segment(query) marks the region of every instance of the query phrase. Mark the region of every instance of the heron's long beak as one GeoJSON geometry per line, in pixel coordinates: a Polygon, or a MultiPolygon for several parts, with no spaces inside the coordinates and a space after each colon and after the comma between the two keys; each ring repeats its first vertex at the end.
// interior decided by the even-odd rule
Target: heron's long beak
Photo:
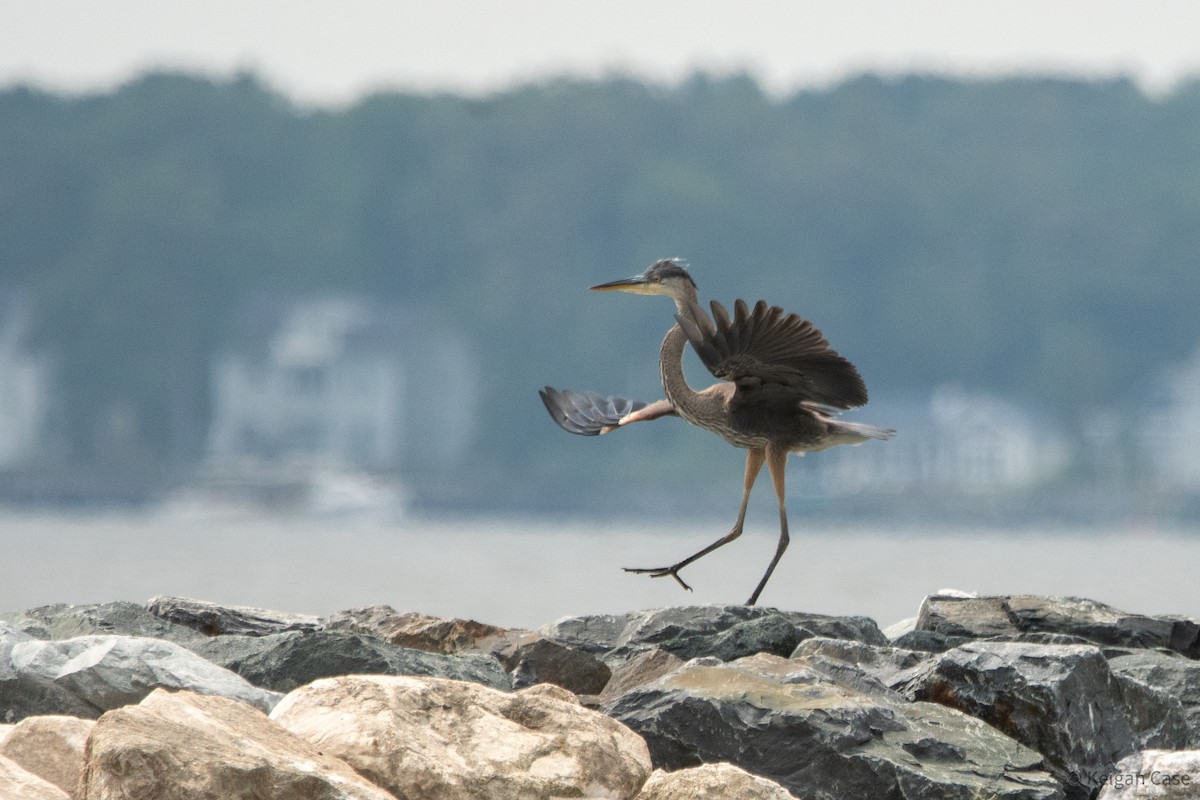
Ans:
{"type": "Polygon", "coordinates": [[[599,291],[623,291],[637,293],[647,293],[645,290],[651,283],[641,276],[636,276],[608,282],[592,286],[589,289],[599,291]]]}

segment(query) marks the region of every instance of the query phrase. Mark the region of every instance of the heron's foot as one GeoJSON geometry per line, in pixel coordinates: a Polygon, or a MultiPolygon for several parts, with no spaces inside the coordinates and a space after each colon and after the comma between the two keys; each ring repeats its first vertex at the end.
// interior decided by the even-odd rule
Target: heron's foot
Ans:
{"type": "Polygon", "coordinates": [[[678,564],[670,567],[654,568],[624,568],[625,572],[640,574],[647,574],[653,578],[659,578],[669,576],[673,578],[684,590],[692,591],[691,587],[679,577],[678,571],[684,565],[678,564]]]}

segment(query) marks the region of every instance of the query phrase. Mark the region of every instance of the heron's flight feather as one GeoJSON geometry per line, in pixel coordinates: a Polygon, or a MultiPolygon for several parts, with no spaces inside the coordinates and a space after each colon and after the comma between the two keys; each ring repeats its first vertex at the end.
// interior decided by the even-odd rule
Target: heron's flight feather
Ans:
{"type": "Polygon", "coordinates": [[[841,410],[860,406],[867,402],[866,387],[855,367],[831,348],[819,330],[809,321],[759,300],[751,311],[743,300],[737,300],[732,318],[723,305],[715,301],[711,302],[712,316],[697,306],[692,308],[692,321],[679,314],[675,317],[701,360],[714,376],[747,387],[769,383],[792,389],[798,401],[814,402],[841,410]]]}

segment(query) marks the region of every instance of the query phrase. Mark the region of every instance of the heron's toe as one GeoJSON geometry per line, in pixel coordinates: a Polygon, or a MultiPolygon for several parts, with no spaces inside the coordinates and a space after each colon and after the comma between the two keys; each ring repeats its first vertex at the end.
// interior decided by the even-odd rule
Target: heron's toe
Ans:
{"type": "Polygon", "coordinates": [[[690,592],[692,589],[678,574],[678,570],[682,567],[679,565],[669,567],[653,568],[622,568],[627,572],[638,574],[647,574],[652,578],[659,578],[669,576],[673,578],[682,588],[690,592]]]}

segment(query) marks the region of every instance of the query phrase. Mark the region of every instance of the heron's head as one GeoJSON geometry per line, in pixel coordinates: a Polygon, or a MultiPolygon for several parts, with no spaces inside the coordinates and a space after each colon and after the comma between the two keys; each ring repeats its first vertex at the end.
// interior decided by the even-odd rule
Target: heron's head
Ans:
{"type": "Polygon", "coordinates": [[[600,284],[589,288],[599,291],[621,291],[646,295],[663,295],[671,297],[679,303],[688,299],[694,300],[697,292],[695,283],[685,268],[680,258],[657,260],[641,275],[600,284]]]}

